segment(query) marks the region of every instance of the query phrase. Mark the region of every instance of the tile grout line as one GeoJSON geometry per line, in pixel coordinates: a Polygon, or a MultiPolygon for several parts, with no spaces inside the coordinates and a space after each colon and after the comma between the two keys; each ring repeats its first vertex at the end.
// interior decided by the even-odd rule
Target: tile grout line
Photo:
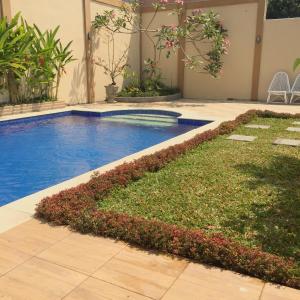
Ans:
{"type": "Polygon", "coordinates": [[[86,278],[82,280],[82,281],[75,286],[68,292],[62,297],[61,296],[61,300],[65,299],[65,298],[71,294],[72,292],[78,288],[83,284],[89,279],[90,279],[90,276],[87,276],[86,278]]]}
{"type": "MultiPolygon", "coordinates": [[[[72,233],[70,231],[70,234],[69,234],[65,237],[60,240],[59,240],[52,245],[51,245],[40,251],[34,254],[30,254],[22,251],[10,246],[6,246],[7,248],[16,250],[23,253],[23,254],[31,256],[29,258],[25,260],[21,263],[18,264],[6,272],[2,274],[0,274],[0,278],[1,278],[7,275],[14,270],[19,267],[23,265],[32,259],[35,258],[39,259],[40,258],[36,256],[38,255],[47,249],[60,242],[66,238],[72,233]]],[[[1,239],[1,235],[0,233],[0,237],[1,239]]]]}
{"type": "Polygon", "coordinates": [[[172,283],[166,290],[160,298],[161,299],[165,298],[164,297],[171,288],[173,287],[176,282],[180,277],[186,270],[190,264],[191,263],[187,261],[187,265],[184,268],[181,273],[177,275],[172,283]]]}
{"type": "Polygon", "coordinates": [[[261,290],[258,300],[262,300],[262,298],[266,284],[266,282],[264,282],[264,283],[261,290]]]}
{"type": "Polygon", "coordinates": [[[122,286],[120,286],[114,283],[107,281],[103,279],[100,279],[91,275],[92,276],[88,276],[92,279],[105,282],[106,283],[114,286],[118,288],[120,288],[129,292],[137,294],[152,300],[159,300],[156,298],[154,298],[143,294],[137,291],[134,291],[122,286]]]}

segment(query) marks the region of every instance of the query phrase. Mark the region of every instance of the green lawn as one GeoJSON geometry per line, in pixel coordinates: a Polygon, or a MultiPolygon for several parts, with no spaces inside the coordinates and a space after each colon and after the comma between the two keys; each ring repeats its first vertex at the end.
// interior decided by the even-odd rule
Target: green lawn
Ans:
{"type": "Polygon", "coordinates": [[[227,136],[221,136],[211,142],[207,142],[173,162],[163,169],[156,173],[148,173],[140,180],[131,184],[126,188],[117,188],[98,205],[101,209],[127,213],[131,215],[136,215],[151,219],[155,219],[190,228],[200,228],[209,233],[216,232],[221,232],[227,236],[249,246],[257,246],[268,252],[300,260],[300,149],[295,147],[271,145],[275,138],[300,138],[300,133],[284,131],[296,120],[257,118],[250,123],[271,125],[270,129],[266,130],[258,129],[248,129],[242,126],[233,133],[258,136],[256,141],[249,143],[225,140],[227,136]]]}

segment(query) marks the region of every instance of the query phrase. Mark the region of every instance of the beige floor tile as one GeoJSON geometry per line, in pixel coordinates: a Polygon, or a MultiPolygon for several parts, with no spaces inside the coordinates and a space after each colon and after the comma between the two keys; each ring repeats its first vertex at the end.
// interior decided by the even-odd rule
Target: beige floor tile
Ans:
{"type": "Polygon", "coordinates": [[[233,272],[224,270],[217,268],[213,268],[205,266],[200,264],[190,263],[189,265],[181,275],[179,278],[181,285],[189,283],[196,285],[198,290],[201,291],[201,295],[206,299],[205,297],[209,297],[210,293],[213,291],[216,298],[218,294],[223,299],[241,299],[239,300],[247,299],[251,300],[258,299],[263,287],[263,282],[257,279],[246,276],[240,275],[233,272]]]}
{"type": "Polygon", "coordinates": [[[72,233],[65,227],[54,227],[47,224],[43,224],[37,220],[33,219],[25,223],[12,229],[0,234],[0,243],[9,247],[19,250],[28,254],[34,255],[39,252],[45,249],[69,235],[72,233]]]}
{"type": "Polygon", "coordinates": [[[125,244],[120,242],[116,242],[112,240],[99,237],[95,237],[88,235],[84,235],[73,233],[68,237],[42,252],[37,256],[39,257],[57,264],[63,266],[88,274],[94,273],[98,269],[106,262],[122,250],[125,246],[125,244]]]}
{"type": "Polygon", "coordinates": [[[237,294],[235,291],[231,291],[227,289],[222,290],[222,283],[218,284],[221,286],[213,286],[209,284],[207,285],[199,285],[182,279],[178,279],[171,288],[170,288],[162,299],[163,300],[186,300],[184,299],[191,300],[245,300],[259,300],[259,294],[246,295],[241,293],[237,294]]]}
{"type": "Polygon", "coordinates": [[[4,276],[0,278],[0,299],[25,300],[38,300],[49,299],[53,300],[60,299],[66,295],[87,277],[79,273],[44,261],[36,258],[32,258],[27,262],[16,268],[4,276]]]}
{"type": "Polygon", "coordinates": [[[20,251],[6,246],[1,244],[1,241],[0,243],[0,276],[4,274],[25,261],[31,257],[31,256],[20,251]]]}
{"type": "Polygon", "coordinates": [[[186,266],[187,262],[169,258],[166,256],[151,254],[137,250],[131,249],[124,250],[115,257],[96,272],[93,276],[97,278],[114,284],[140,294],[157,299],[161,297],[172,284],[178,275],[183,271],[186,266]]]}
{"type": "Polygon", "coordinates": [[[109,299],[114,300],[116,299],[121,300],[146,300],[151,298],[146,297],[127,290],[106,282],[97,279],[89,278],[77,288],[67,296],[64,300],[105,300],[109,299]]]}
{"type": "Polygon", "coordinates": [[[6,206],[2,206],[1,208],[0,206],[0,234],[10,229],[27,221],[31,219],[31,217],[29,214],[13,209],[11,209],[6,206]]]}
{"type": "Polygon", "coordinates": [[[267,283],[269,284],[266,284],[263,291],[262,296],[260,300],[299,300],[300,298],[300,290],[292,289],[287,287],[279,286],[271,284],[267,283]]]}

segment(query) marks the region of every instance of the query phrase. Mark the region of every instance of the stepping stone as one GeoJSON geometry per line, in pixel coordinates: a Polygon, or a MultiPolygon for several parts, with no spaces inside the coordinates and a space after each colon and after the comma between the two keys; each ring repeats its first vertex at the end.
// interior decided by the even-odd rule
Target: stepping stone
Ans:
{"type": "Polygon", "coordinates": [[[245,125],[246,128],[261,129],[268,129],[271,127],[268,125],[264,125],[252,124],[248,124],[250,125],[245,125]]]}
{"type": "Polygon", "coordinates": [[[300,121],[296,121],[292,123],[295,125],[300,125],[300,121]]]}
{"type": "Polygon", "coordinates": [[[286,130],[288,131],[295,132],[300,132],[300,127],[288,127],[286,130]]]}
{"type": "Polygon", "coordinates": [[[241,141],[250,142],[254,141],[257,137],[253,136],[237,135],[232,135],[227,138],[229,140],[241,141]]]}
{"type": "Polygon", "coordinates": [[[284,139],[280,138],[276,140],[273,143],[273,144],[278,145],[296,146],[300,146],[300,140],[292,139],[284,139]]]}

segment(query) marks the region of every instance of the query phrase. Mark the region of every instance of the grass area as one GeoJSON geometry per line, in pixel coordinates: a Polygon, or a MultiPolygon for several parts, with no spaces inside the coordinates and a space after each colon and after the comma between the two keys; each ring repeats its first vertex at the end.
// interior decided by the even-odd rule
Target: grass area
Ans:
{"type": "Polygon", "coordinates": [[[221,136],[211,142],[207,142],[168,165],[157,173],[147,173],[141,180],[131,183],[127,188],[116,188],[103,200],[99,203],[99,207],[107,211],[123,212],[131,215],[144,217],[148,219],[155,219],[189,228],[200,228],[208,233],[221,232],[225,235],[248,246],[257,246],[267,252],[287,257],[294,257],[299,263],[300,257],[300,153],[299,148],[271,145],[275,138],[300,138],[300,133],[285,131],[287,127],[291,126],[295,119],[280,119],[256,118],[251,123],[271,125],[270,129],[266,130],[258,129],[248,129],[243,126],[235,130],[234,134],[254,135],[259,138],[255,141],[250,143],[238,142],[226,140],[226,136],[221,136]]]}

